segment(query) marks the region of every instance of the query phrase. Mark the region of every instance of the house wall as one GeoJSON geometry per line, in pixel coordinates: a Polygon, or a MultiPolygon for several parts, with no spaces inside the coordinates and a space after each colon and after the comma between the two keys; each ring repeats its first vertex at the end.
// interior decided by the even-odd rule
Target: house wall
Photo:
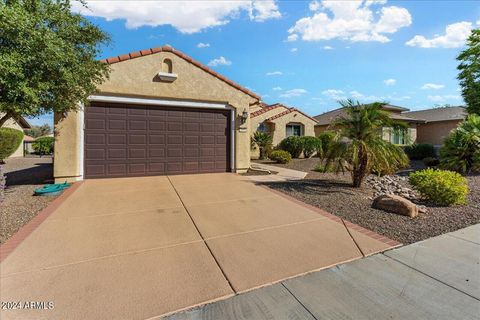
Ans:
{"type": "MultiPolygon", "coordinates": [[[[309,118],[298,112],[292,112],[285,115],[274,120],[268,124],[270,129],[270,133],[272,136],[272,142],[273,146],[277,146],[282,140],[286,138],[286,125],[290,123],[300,124],[303,125],[303,134],[306,136],[315,136],[315,132],[314,127],[315,122],[309,118]]],[[[255,117],[251,119],[251,134],[252,136],[257,129],[259,124],[269,118],[286,110],[284,107],[280,107],[255,117]]],[[[251,150],[251,157],[254,159],[259,157],[259,152],[258,148],[251,150]]]]}
{"type": "MultiPolygon", "coordinates": [[[[250,122],[248,118],[245,124],[241,124],[240,117],[244,110],[249,111],[250,104],[258,100],[235,88],[223,81],[170,52],[160,52],[154,54],[112,64],[110,78],[98,88],[100,94],[128,96],[133,97],[177,99],[194,101],[227,103],[236,110],[235,147],[235,165],[237,173],[247,170],[250,165],[250,122]],[[165,58],[171,59],[173,63],[173,73],[178,74],[178,78],[171,83],[157,81],[156,74],[162,70],[162,63],[165,58]]],[[[78,179],[80,175],[80,154],[82,150],[80,139],[83,128],[82,117],[79,112],[70,112],[66,117],[55,115],[56,134],[54,175],[58,181],[70,181],[78,179]]]]}
{"type": "MultiPolygon", "coordinates": [[[[23,128],[13,119],[11,118],[5,122],[2,127],[10,128],[18,130],[23,132],[23,128]]],[[[8,158],[12,158],[17,157],[22,157],[24,156],[23,151],[23,140],[22,142],[15,152],[8,158]]]]}
{"type": "Polygon", "coordinates": [[[320,133],[328,130],[328,125],[316,125],[314,128],[314,130],[315,136],[319,136],[320,133]]]}
{"type": "Polygon", "coordinates": [[[448,134],[449,134],[451,130],[455,129],[461,121],[459,120],[453,120],[449,121],[440,121],[427,123],[418,125],[417,136],[417,143],[427,143],[432,144],[436,146],[440,146],[443,145],[443,141],[448,134]]]}
{"type": "MultiPolygon", "coordinates": [[[[407,144],[416,143],[417,141],[417,124],[413,123],[409,123],[408,129],[409,141],[407,141],[407,144]]],[[[383,140],[387,141],[391,141],[392,132],[392,128],[386,127],[382,129],[382,136],[383,140]]]]}

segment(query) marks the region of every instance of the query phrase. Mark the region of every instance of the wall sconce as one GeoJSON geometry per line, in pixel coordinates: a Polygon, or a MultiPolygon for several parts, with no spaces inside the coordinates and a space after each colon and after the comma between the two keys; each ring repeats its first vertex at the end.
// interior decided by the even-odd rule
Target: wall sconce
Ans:
{"type": "Polygon", "coordinates": [[[242,111],[241,119],[241,123],[244,124],[247,120],[249,116],[249,114],[247,110],[245,108],[243,112],[242,111]]]}

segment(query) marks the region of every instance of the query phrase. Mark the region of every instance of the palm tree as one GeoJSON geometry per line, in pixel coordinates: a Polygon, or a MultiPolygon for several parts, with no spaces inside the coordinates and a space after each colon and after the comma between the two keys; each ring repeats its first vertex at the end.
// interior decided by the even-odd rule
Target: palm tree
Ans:
{"type": "Polygon", "coordinates": [[[256,131],[258,132],[255,132],[252,138],[252,143],[258,146],[259,148],[260,155],[260,159],[263,160],[268,156],[272,148],[272,137],[270,134],[262,132],[256,131]]]}
{"type": "Polygon", "coordinates": [[[382,139],[382,127],[400,128],[405,127],[405,124],[397,122],[391,119],[388,112],[382,110],[382,106],[386,103],[375,103],[364,105],[352,100],[339,101],[346,113],[346,115],[337,119],[332,123],[332,127],[337,129],[337,132],[329,152],[327,156],[326,167],[330,166],[336,173],[348,171],[351,173],[353,185],[355,187],[360,187],[366,175],[373,171],[388,173],[396,171],[399,168],[408,165],[408,158],[402,148],[382,139]]]}

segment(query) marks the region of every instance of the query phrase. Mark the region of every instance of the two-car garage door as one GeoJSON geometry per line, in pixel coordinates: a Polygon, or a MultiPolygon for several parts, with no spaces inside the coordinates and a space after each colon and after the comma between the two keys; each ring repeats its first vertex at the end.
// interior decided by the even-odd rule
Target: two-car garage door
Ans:
{"type": "Polygon", "coordinates": [[[84,172],[85,178],[99,178],[193,173],[222,172],[230,171],[230,118],[228,110],[219,110],[180,108],[103,103],[95,102],[86,108],[84,135],[85,139],[84,148],[84,172]]]}

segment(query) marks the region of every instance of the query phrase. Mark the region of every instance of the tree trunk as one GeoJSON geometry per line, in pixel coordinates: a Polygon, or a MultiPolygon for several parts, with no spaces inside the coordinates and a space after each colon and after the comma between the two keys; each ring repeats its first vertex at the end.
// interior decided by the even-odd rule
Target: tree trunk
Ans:
{"type": "Polygon", "coordinates": [[[353,187],[358,188],[360,188],[365,177],[368,173],[367,171],[368,157],[363,147],[361,147],[359,151],[359,162],[358,166],[354,167],[352,174],[353,186],[353,187]]]}
{"type": "Polygon", "coordinates": [[[0,127],[2,127],[6,122],[8,120],[12,117],[11,113],[8,112],[0,118],[0,127]]]}

